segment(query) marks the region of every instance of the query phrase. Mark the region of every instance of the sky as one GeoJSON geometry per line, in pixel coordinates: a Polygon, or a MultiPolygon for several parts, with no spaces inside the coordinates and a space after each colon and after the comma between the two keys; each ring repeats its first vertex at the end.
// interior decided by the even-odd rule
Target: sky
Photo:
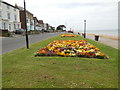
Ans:
{"type": "MultiPolygon", "coordinates": [[[[59,25],[66,25],[68,31],[71,27],[72,30],[77,31],[83,31],[84,29],[84,20],[88,21],[87,22],[87,30],[114,30],[118,29],[118,4],[119,0],[26,0],[26,9],[32,13],[40,20],[43,20],[45,24],[46,23],[50,24],[52,26],[56,27],[59,25]]],[[[13,5],[15,5],[15,3],[19,6],[24,6],[23,3],[24,0],[3,0],[13,5]]]]}

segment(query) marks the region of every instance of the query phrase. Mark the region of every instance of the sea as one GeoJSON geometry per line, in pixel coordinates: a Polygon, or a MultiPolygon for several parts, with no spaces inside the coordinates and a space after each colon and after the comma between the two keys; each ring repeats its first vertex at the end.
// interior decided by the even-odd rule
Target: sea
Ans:
{"type": "MultiPolygon", "coordinates": [[[[120,30],[86,30],[86,33],[95,34],[97,34],[108,35],[113,36],[118,36],[116,37],[120,36],[120,30]]],[[[83,33],[83,31],[79,30],[79,32],[83,33]]]]}

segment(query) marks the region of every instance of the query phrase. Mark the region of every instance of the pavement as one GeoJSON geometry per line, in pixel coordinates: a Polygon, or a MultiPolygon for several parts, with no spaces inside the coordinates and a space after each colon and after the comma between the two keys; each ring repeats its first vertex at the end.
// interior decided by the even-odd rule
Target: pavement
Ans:
{"type": "MultiPolygon", "coordinates": [[[[17,35],[13,36],[15,37],[0,37],[0,55],[4,54],[5,53],[10,52],[17,49],[24,47],[26,47],[26,40],[25,36],[17,35]]],[[[45,33],[41,34],[43,33],[31,35],[27,36],[29,37],[29,44],[32,44],[45,40],[58,35],[63,33],[65,32],[57,32],[53,33],[45,33]]]]}
{"type": "MultiPolygon", "coordinates": [[[[108,38],[103,37],[99,37],[99,40],[96,42],[99,42],[112,47],[118,49],[119,48],[118,45],[119,40],[115,39],[117,40],[108,38]]],[[[86,38],[90,39],[95,40],[95,36],[93,35],[87,35],[86,38]]]]}

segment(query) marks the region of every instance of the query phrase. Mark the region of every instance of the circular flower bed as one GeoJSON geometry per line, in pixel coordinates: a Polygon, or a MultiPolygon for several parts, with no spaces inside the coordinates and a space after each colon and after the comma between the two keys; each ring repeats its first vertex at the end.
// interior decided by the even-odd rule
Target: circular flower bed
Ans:
{"type": "Polygon", "coordinates": [[[62,34],[61,37],[77,37],[77,35],[75,34],[62,34]]]}
{"type": "Polygon", "coordinates": [[[100,48],[99,50],[96,46],[92,45],[86,41],[84,40],[57,40],[55,41],[54,41],[49,44],[44,48],[40,49],[35,55],[36,56],[64,56],[69,57],[67,56],[76,57],[84,57],[93,58],[106,59],[109,57],[107,56],[103,53],[100,52],[100,48]]]}

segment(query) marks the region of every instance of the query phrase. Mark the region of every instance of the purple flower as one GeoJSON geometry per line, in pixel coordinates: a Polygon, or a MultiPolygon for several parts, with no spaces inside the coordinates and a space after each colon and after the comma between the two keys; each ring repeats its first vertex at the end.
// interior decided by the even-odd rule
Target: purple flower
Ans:
{"type": "Polygon", "coordinates": [[[46,55],[49,56],[55,55],[56,53],[52,51],[48,51],[47,53],[46,51],[46,55]]]}
{"type": "Polygon", "coordinates": [[[76,54],[76,55],[80,55],[80,52],[79,52],[77,53],[76,54]]]}

